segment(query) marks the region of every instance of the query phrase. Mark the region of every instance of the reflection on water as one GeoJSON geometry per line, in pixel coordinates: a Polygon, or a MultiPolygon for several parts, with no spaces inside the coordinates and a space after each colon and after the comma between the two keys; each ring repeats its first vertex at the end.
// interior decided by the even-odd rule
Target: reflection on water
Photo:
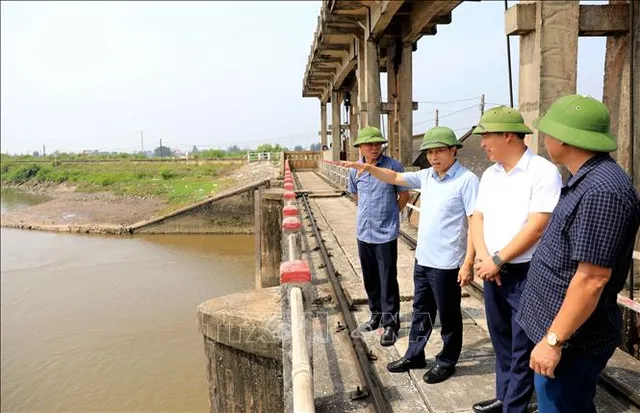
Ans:
{"type": "Polygon", "coordinates": [[[127,238],[103,237],[1,229],[1,377],[2,411],[208,411],[206,371],[202,337],[197,329],[196,306],[207,299],[253,287],[254,261],[253,236],[197,236],[191,235],[155,236],[149,235],[127,238]]]}
{"type": "Polygon", "coordinates": [[[41,195],[29,194],[9,189],[2,188],[0,191],[0,213],[4,214],[7,210],[20,208],[45,202],[50,199],[48,197],[41,195]]]}

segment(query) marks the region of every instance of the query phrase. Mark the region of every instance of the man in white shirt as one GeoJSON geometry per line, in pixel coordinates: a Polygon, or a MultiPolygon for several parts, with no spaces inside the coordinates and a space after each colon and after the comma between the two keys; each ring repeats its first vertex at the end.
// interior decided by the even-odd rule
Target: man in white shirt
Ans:
{"type": "Polygon", "coordinates": [[[484,282],[484,299],[489,332],[496,355],[496,398],[475,404],[472,409],[477,413],[498,412],[525,413],[533,391],[533,373],[529,367],[529,359],[533,344],[519,325],[515,321],[521,295],[526,283],[529,263],[559,198],[562,181],[557,167],[549,161],[533,153],[524,143],[525,135],[533,132],[524,124],[522,116],[512,108],[502,106],[486,111],[473,133],[482,135],[481,145],[490,160],[496,163],[484,172],[481,179],[474,214],[472,233],[476,254],[475,272],[484,282]]]}

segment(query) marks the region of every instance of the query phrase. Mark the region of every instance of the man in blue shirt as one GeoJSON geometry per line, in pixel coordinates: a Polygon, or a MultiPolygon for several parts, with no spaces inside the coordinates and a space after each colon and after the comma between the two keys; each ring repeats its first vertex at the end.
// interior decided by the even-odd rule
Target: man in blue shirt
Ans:
{"type": "MultiPolygon", "coordinates": [[[[358,249],[363,275],[363,280],[368,299],[372,318],[359,327],[363,331],[372,331],[377,329],[380,324],[385,328],[380,341],[382,346],[390,346],[395,343],[400,324],[399,316],[400,304],[400,296],[397,278],[397,239],[399,232],[399,214],[408,201],[409,196],[407,188],[380,182],[368,174],[356,175],[355,171],[351,171],[349,178],[349,191],[355,196],[358,209],[357,216],[357,231],[358,249]]],[[[395,160],[382,154],[382,144],[387,142],[377,127],[366,127],[360,130],[354,146],[359,148],[362,158],[359,162],[362,165],[374,165],[400,172],[404,170],[402,164],[395,160]]]]}
{"type": "Polygon", "coordinates": [[[417,172],[399,173],[392,170],[352,163],[346,164],[390,184],[420,188],[422,203],[420,214],[414,273],[414,287],[413,314],[409,337],[409,345],[404,357],[388,364],[387,369],[391,372],[404,372],[414,368],[422,368],[426,366],[424,349],[432,331],[437,312],[440,311],[441,333],[444,345],[431,369],[424,375],[423,380],[430,384],[442,382],[453,374],[462,348],[461,286],[471,283],[475,254],[472,241],[468,234],[479,182],[478,178],[456,160],[456,152],[461,146],[452,129],[445,127],[435,127],[426,132],[420,149],[425,152],[431,167],[417,172]]]}
{"type": "Polygon", "coordinates": [[[540,412],[597,412],[593,403],[598,377],[620,341],[621,315],[616,299],[629,272],[636,234],[640,225],[640,201],[630,178],[608,154],[617,148],[615,137],[609,133],[610,118],[608,109],[600,102],[590,97],[571,95],[560,98],[534,124],[544,137],[544,143],[551,158],[568,169],[572,175],[562,190],[560,199],[531,262],[526,286],[522,295],[516,319],[530,339],[536,344],[530,355],[530,366],[535,372],[534,381],[540,412]]]}

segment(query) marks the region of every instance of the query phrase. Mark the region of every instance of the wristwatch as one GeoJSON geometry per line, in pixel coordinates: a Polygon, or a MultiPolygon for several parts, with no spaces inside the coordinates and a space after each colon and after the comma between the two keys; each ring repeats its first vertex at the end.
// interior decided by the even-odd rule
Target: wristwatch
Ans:
{"type": "Polygon", "coordinates": [[[553,347],[563,347],[564,343],[565,342],[559,341],[556,334],[552,331],[548,331],[546,336],[545,337],[547,344],[553,347]]]}
{"type": "Polygon", "coordinates": [[[492,257],[492,260],[494,264],[498,267],[502,267],[505,263],[499,256],[497,251],[492,257]]]}

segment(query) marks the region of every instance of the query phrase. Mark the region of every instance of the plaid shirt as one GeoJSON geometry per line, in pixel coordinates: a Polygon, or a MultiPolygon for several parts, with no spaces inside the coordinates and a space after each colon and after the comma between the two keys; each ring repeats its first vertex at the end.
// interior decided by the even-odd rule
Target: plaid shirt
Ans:
{"type": "MultiPolygon", "coordinates": [[[[351,169],[349,177],[349,192],[358,195],[357,230],[357,239],[365,243],[382,244],[396,240],[399,233],[399,211],[397,203],[397,192],[408,191],[408,188],[385,183],[365,172],[356,178],[356,170],[351,169]]],[[[380,155],[375,166],[401,172],[405,171],[402,164],[394,159],[384,155],[380,155]]]]}
{"type": "Polygon", "coordinates": [[[550,222],[532,259],[528,275],[528,281],[521,298],[516,320],[523,328],[531,340],[536,343],[543,339],[562,305],[570,283],[576,272],[579,263],[584,262],[612,269],[611,277],[604,288],[596,308],[592,314],[568,341],[568,347],[563,351],[575,357],[591,357],[613,350],[619,345],[621,334],[621,313],[617,304],[617,295],[623,287],[629,272],[635,238],[640,224],[640,201],[628,175],[607,155],[594,156],[583,165],[562,190],[560,200],[552,215],[550,222]]]}

